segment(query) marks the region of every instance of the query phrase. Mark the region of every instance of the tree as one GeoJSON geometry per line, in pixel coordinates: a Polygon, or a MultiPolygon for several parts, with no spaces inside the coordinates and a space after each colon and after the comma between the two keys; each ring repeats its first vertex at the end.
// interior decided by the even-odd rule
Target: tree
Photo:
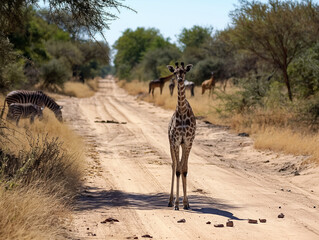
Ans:
{"type": "MultiPolygon", "coordinates": [[[[116,14],[110,13],[114,10],[119,11],[119,8],[130,8],[126,6],[119,1],[115,0],[47,0],[45,2],[51,16],[56,23],[63,24],[67,28],[74,26],[74,24],[78,27],[84,27],[89,35],[93,36],[94,34],[99,32],[103,35],[102,31],[109,28],[109,22],[117,18],[116,14]],[[66,21],[71,18],[73,18],[71,22],[66,21]],[[70,16],[67,19],[66,16],[70,16]]],[[[41,0],[1,0],[0,9],[0,31],[5,34],[13,31],[23,23],[28,16],[29,8],[31,6],[40,6],[36,4],[41,0]]]]}
{"type": "Polygon", "coordinates": [[[209,57],[209,53],[205,50],[204,45],[205,45],[212,40],[212,34],[213,28],[211,27],[202,27],[194,25],[191,29],[188,29],[184,28],[180,34],[178,36],[178,41],[181,46],[181,48],[183,51],[183,59],[185,62],[194,64],[208,57],[209,57]]]}
{"type": "Polygon", "coordinates": [[[231,13],[233,23],[232,40],[239,48],[247,50],[264,60],[272,64],[275,68],[280,69],[288,92],[288,97],[292,102],[293,96],[291,89],[291,82],[287,70],[291,62],[310,44],[318,39],[319,29],[318,5],[314,4],[311,0],[302,1],[301,3],[294,1],[289,1],[269,0],[267,4],[256,1],[241,0],[240,5],[236,10],[231,13]]]}
{"type": "Polygon", "coordinates": [[[188,29],[184,28],[181,33],[178,37],[178,40],[184,50],[185,49],[190,47],[194,47],[198,48],[208,40],[212,37],[211,36],[213,29],[212,27],[202,27],[194,25],[191,29],[188,29]]]}
{"type": "Polygon", "coordinates": [[[142,60],[144,55],[148,50],[160,48],[164,48],[170,46],[168,40],[164,39],[157,29],[151,28],[147,29],[143,28],[138,28],[134,31],[130,30],[132,29],[127,29],[119,39],[115,42],[114,47],[117,51],[114,62],[116,69],[116,73],[121,79],[125,78],[129,79],[130,71],[136,67],[142,60]]]}

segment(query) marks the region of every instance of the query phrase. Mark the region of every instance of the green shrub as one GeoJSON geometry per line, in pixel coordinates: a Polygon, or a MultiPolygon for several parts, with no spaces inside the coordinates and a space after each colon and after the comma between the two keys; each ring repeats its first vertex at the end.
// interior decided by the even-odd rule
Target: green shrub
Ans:
{"type": "Polygon", "coordinates": [[[43,87],[47,89],[56,90],[56,86],[63,88],[63,84],[72,76],[72,72],[68,64],[62,59],[52,59],[47,63],[42,66],[43,87]]]}

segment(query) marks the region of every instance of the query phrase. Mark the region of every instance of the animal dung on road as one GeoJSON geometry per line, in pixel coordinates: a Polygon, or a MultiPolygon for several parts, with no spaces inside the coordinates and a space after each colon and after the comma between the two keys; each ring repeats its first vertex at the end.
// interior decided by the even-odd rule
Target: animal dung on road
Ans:
{"type": "Polygon", "coordinates": [[[248,223],[253,224],[258,224],[258,221],[254,219],[248,219],[248,223]]]}
{"type": "Polygon", "coordinates": [[[281,212],[278,216],[278,218],[284,218],[285,215],[282,213],[281,212]]]}
{"type": "Polygon", "coordinates": [[[176,222],[180,223],[185,223],[187,221],[185,219],[181,219],[176,222]]]}
{"type": "Polygon", "coordinates": [[[117,222],[118,222],[120,221],[116,219],[111,217],[109,218],[108,218],[101,222],[103,224],[104,224],[108,222],[112,223],[117,222]]]}
{"type": "Polygon", "coordinates": [[[121,122],[113,120],[105,120],[107,121],[103,120],[96,120],[93,122],[98,123],[106,123],[121,124],[125,124],[128,122],[121,122]]]}
{"type": "Polygon", "coordinates": [[[214,224],[214,227],[218,227],[219,228],[224,227],[224,224],[214,224]]]}
{"type": "Polygon", "coordinates": [[[260,223],[266,223],[267,220],[265,219],[259,219],[260,223]]]}

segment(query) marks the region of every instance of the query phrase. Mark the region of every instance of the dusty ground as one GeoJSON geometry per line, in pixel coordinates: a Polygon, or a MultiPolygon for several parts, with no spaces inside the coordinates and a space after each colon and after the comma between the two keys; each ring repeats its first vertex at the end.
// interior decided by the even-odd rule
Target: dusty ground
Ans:
{"type": "Polygon", "coordinates": [[[85,187],[78,199],[74,215],[74,224],[73,231],[77,239],[146,239],[151,236],[155,239],[283,239],[319,239],[319,169],[301,167],[301,162],[304,158],[254,150],[252,139],[230,133],[227,129],[197,120],[197,129],[196,136],[189,160],[188,191],[191,210],[177,210],[167,207],[171,180],[171,165],[167,132],[168,123],[173,111],[168,111],[144,102],[139,102],[117,86],[112,78],[100,81],[100,91],[93,97],[85,99],[68,98],[60,101],[64,108],[65,119],[87,142],[87,152],[88,167],[86,172],[85,187]],[[235,227],[216,228],[215,224],[225,224],[229,219],[233,221],[235,227]],[[258,219],[258,224],[248,224],[248,219],[258,219]],[[118,219],[118,222],[102,222],[108,218],[118,219]],[[260,218],[266,219],[267,223],[259,223],[260,218]],[[280,213],[284,213],[284,218],[277,218],[280,213]],[[186,219],[185,223],[177,223],[181,219],[186,219]]]}

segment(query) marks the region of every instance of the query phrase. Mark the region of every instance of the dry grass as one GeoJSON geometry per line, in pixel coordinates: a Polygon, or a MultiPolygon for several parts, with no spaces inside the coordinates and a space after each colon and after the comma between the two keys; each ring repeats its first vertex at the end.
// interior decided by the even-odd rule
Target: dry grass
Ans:
{"type": "MultiPolygon", "coordinates": [[[[62,94],[69,96],[81,98],[90,97],[94,95],[95,94],[94,90],[87,85],[79,82],[66,82],[64,85],[64,90],[63,88],[62,94]]],[[[93,81],[91,85],[93,86],[93,81]]]]}
{"type": "MultiPolygon", "coordinates": [[[[206,92],[202,96],[200,87],[195,87],[195,97],[190,97],[188,90],[186,93],[187,98],[191,105],[196,116],[200,116],[209,121],[215,124],[230,126],[233,131],[238,132],[245,132],[251,134],[255,140],[255,147],[259,149],[267,149],[275,151],[282,152],[289,154],[311,156],[312,161],[319,164],[319,138],[318,134],[314,134],[303,129],[296,127],[296,123],[292,124],[290,120],[295,118],[294,114],[285,109],[261,110],[257,110],[245,115],[240,114],[226,115],[219,114],[221,106],[222,100],[214,94],[210,97],[206,92]]],[[[169,95],[168,84],[165,84],[162,95],[160,95],[159,88],[156,88],[154,97],[148,94],[148,83],[135,81],[129,82],[121,81],[117,84],[126,90],[130,95],[138,95],[139,99],[150,102],[167,109],[175,109],[177,101],[177,93],[175,88],[173,98],[169,95]]],[[[238,91],[238,88],[228,85],[226,92],[231,93],[238,91]]],[[[217,86],[216,93],[222,95],[221,86],[217,86]]]]}
{"type": "Polygon", "coordinates": [[[97,92],[98,90],[98,81],[102,78],[100,77],[96,77],[96,78],[88,80],[85,81],[85,82],[93,91],[97,92]]]}
{"type": "Polygon", "coordinates": [[[11,190],[5,190],[3,184],[0,184],[0,239],[23,239],[27,240],[58,239],[65,239],[67,233],[64,227],[62,228],[63,223],[61,219],[64,219],[68,213],[62,199],[59,199],[48,194],[41,188],[30,187],[32,186],[11,190]]]}
{"type": "Polygon", "coordinates": [[[314,135],[304,134],[300,132],[296,132],[288,128],[284,129],[280,128],[269,127],[262,131],[258,132],[255,138],[255,147],[259,149],[268,149],[279,152],[283,152],[295,155],[300,155],[311,156],[311,161],[319,164],[319,138],[318,134],[314,135]]]}
{"type": "MultiPolygon", "coordinates": [[[[65,231],[64,224],[60,219],[66,219],[68,215],[69,203],[77,193],[84,171],[84,144],[81,138],[68,128],[68,126],[59,122],[50,110],[45,109],[43,122],[36,119],[34,124],[30,125],[29,119],[21,119],[17,128],[13,123],[5,122],[6,129],[0,129],[0,225],[0,239],[57,239],[61,238],[65,231]]],[[[1,95],[0,100],[3,104],[4,97],[1,95]]]]}

